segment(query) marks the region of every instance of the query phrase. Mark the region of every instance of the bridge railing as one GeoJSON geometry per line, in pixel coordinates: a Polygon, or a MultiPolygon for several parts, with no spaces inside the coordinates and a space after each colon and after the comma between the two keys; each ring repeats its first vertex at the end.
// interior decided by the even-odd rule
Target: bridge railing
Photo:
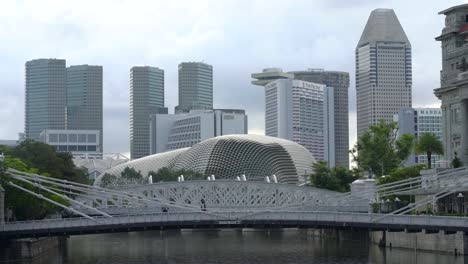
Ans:
{"type": "Polygon", "coordinates": [[[268,211],[255,212],[257,213],[235,212],[188,212],[123,215],[111,218],[99,217],[92,220],[85,218],[54,219],[33,221],[15,222],[11,222],[0,226],[0,232],[30,232],[44,230],[58,230],[70,228],[95,228],[97,229],[105,227],[111,228],[122,227],[133,224],[160,224],[170,222],[174,222],[192,224],[202,221],[212,221],[220,223],[222,221],[248,221],[252,222],[261,221],[269,221],[273,224],[283,221],[290,221],[295,222],[304,221],[313,222],[319,224],[328,224],[331,226],[343,226],[356,225],[364,227],[378,226],[383,227],[388,226],[394,228],[404,228],[409,226],[422,229],[427,228],[454,228],[458,230],[466,230],[468,227],[468,218],[462,217],[432,216],[422,215],[418,216],[412,215],[392,215],[382,219],[382,214],[351,213],[339,212],[314,212],[292,211],[288,212],[268,211]]]}

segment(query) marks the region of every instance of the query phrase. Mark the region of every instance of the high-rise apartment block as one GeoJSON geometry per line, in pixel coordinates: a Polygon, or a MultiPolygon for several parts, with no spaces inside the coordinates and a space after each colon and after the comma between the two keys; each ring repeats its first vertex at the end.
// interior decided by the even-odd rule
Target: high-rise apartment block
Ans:
{"type": "Polygon", "coordinates": [[[66,61],[61,59],[37,59],[26,62],[25,67],[25,135],[27,139],[39,140],[40,133],[45,129],[66,129],[66,105],[67,101],[66,84],[66,61]]]}
{"type": "Polygon", "coordinates": [[[177,113],[182,112],[188,112],[191,110],[208,110],[213,109],[213,66],[200,62],[184,62],[179,64],[178,72],[179,80],[178,78],[179,90],[179,103],[175,110],[177,113]]]}
{"type": "Polygon", "coordinates": [[[150,114],[163,113],[167,113],[167,108],[164,108],[164,71],[158,68],[146,66],[141,67],[132,67],[130,71],[130,151],[131,159],[141,158],[150,154],[150,140],[149,135],[150,121],[149,123],[150,114]]]}
{"type": "Polygon", "coordinates": [[[362,135],[370,126],[375,124],[382,120],[389,122],[393,121],[393,115],[397,114],[401,108],[407,108],[412,106],[412,72],[411,45],[393,10],[389,9],[377,9],[372,11],[356,48],[356,85],[357,107],[357,128],[358,136],[362,135]]]}
{"type": "Polygon", "coordinates": [[[234,134],[247,134],[248,128],[247,116],[244,110],[232,109],[216,109],[214,110],[192,110],[188,113],[166,114],[155,114],[150,116],[150,138],[151,154],[159,153],[163,152],[192,146],[202,141],[213,137],[234,134]]]}
{"type": "MultiPolygon", "coordinates": [[[[443,132],[442,112],[440,108],[404,108],[399,111],[398,115],[394,115],[394,121],[399,123],[399,135],[406,134],[410,134],[414,135],[416,139],[424,133],[432,133],[442,140],[443,136],[443,132]]],[[[411,166],[419,163],[423,164],[427,164],[427,155],[411,155],[405,163],[405,166],[411,166]]],[[[431,162],[433,168],[446,166],[446,163],[444,163],[442,155],[432,155],[431,162]]]]}
{"type": "Polygon", "coordinates": [[[67,129],[72,130],[99,130],[99,135],[100,150],[102,153],[103,131],[103,70],[102,66],[81,65],[77,66],[71,66],[67,68],[67,129]]]}
{"type": "Polygon", "coordinates": [[[291,140],[302,145],[311,152],[316,160],[324,160],[328,162],[330,166],[335,166],[334,115],[333,88],[328,88],[327,86],[298,80],[288,79],[279,79],[265,84],[265,135],[291,140]]]}
{"type": "Polygon", "coordinates": [[[452,161],[456,153],[466,167],[468,163],[468,61],[468,4],[461,5],[449,8],[439,13],[445,15],[445,26],[442,31],[441,35],[435,39],[441,42],[442,52],[442,70],[440,76],[440,88],[434,89],[435,95],[442,101],[443,129],[443,137],[445,158],[448,162],[452,161]]]}
{"type": "Polygon", "coordinates": [[[333,87],[334,112],[335,150],[334,149],[336,166],[342,166],[348,168],[349,166],[349,118],[348,99],[349,77],[349,73],[338,71],[328,71],[321,69],[310,69],[305,71],[294,71],[289,73],[294,74],[294,79],[320,84],[324,84],[328,87],[333,87]]]}

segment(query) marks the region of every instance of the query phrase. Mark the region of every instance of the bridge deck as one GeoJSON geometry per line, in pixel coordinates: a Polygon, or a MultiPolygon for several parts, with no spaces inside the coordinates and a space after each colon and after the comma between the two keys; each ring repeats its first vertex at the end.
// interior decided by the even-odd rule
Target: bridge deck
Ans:
{"type": "Polygon", "coordinates": [[[0,224],[0,239],[64,235],[72,235],[113,232],[123,232],[153,229],[212,228],[240,228],[244,227],[259,228],[297,227],[332,228],[379,230],[419,230],[468,231],[468,218],[462,217],[424,216],[402,215],[391,215],[356,213],[330,212],[280,212],[266,211],[253,213],[239,212],[200,212],[159,213],[115,216],[111,218],[97,218],[93,220],[84,218],[75,218],[20,222],[15,222],[0,224]]]}

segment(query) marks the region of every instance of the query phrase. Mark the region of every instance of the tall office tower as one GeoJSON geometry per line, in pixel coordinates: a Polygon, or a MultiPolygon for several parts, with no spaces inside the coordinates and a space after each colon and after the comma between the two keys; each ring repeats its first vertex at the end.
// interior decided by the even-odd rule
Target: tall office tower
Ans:
{"type": "Polygon", "coordinates": [[[334,113],[333,88],[329,88],[323,85],[297,80],[286,79],[278,79],[265,85],[265,135],[270,136],[277,137],[290,140],[300,144],[309,150],[316,160],[324,160],[328,162],[330,166],[335,166],[334,113]]]}
{"type": "Polygon", "coordinates": [[[440,87],[434,90],[435,95],[442,101],[443,126],[444,130],[443,132],[444,152],[445,158],[448,162],[452,161],[456,152],[465,166],[468,166],[468,65],[467,61],[468,55],[468,4],[461,5],[449,8],[439,13],[445,15],[445,25],[441,35],[435,39],[441,41],[442,53],[442,69],[441,74],[440,87]]]}
{"type": "MultiPolygon", "coordinates": [[[[406,134],[412,134],[417,138],[425,133],[434,133],[441,141],[443,137],[442,134],[443,127],[442,116],[442,112],[440,108],[402,108],[398,114],[394,116],[394,121],[399,123],[399,135],[406,134]]],[[[405,162],[405,166],[411,166],[419,163],[423,164],[427,164],[427,155],[416,155],[412,154],[405,162]]],[[[442,162],[443,156],[433,154],[431,161],[433,168],[446,166],[442,162]]]]}
{"type": "Polygon", "coordinates": [[[213,109],[213,66],[200,62],[184,62],[179,65],[178,72],[179,80],[178,78],[179,90],[179,103],[175,110],[176,113],[184,112],[188,112],[191,110],[209,110],[213,109]]]}
{"type": "Polygon", "coordinates": [[[377,9],[371,12],[371,13],[356,49],[356,85],[357,107],[357,130],[358,136],[362,135],[372,125],[376,124],[382,119],[388,122],[393,122],[393,115],[398,113],[401,108],[411,107],[412,88],[411,45],[393,10],[389,9],[377,9]]]}
{"type": "Polygon", "coordinates": [[[160,113],[165,111],[167,114],[167,109],[164,108],[164,72],[162,69],[146,66],[141,67],[132,67],[130,71],[130,151],[131,159],[141,158],[150,154],[150,142],[149,133],[150,121],[149,123],[150,114],[160,113]]]}
{"type": "Polygon", "coordinates": [[[102,66],[80,65],[76,66],[71,66],[67,68],[67,129],[72,130],[99,130],[99,135],[100,149],[98,151],[103,152],[102,145],[103,147],[103,70],[102,66]]]}
{"type": "Polygon", "coordinates": [[[334,97],[334,118],[335,122],[334,126],[335,132],[335,158],[336,166],[342,166],[348,168],[349,166],[349,125],[348,114],[349,116],[348,103],[349,73],[337,71],[326,71],[322,69],[310,69],[305,71],[294,71],[289,73],[294,74],[294,79],[320,84],[324,84],[328,87],[333,87],[334,97]]]}
{"type": "Polygon", "coordinates": [[[26,62],[25,67],[25,135],[27,139],[39,140],[40,133],[45,129],[66,129],[66,104],[67,100],[66,85],[66,61],[62,59],[37,59],[26,62]]]}

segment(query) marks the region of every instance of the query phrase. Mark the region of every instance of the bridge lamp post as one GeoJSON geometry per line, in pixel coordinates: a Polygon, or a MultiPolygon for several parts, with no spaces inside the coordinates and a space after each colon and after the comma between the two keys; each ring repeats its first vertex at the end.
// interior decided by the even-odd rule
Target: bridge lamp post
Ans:
{"type": "Polygon", "coordinates": [[[464,213],[463,207],[464,199],[464,195],[460,192],[457,196],[459,203],[459,213],[462,214],[464,213]]]}

